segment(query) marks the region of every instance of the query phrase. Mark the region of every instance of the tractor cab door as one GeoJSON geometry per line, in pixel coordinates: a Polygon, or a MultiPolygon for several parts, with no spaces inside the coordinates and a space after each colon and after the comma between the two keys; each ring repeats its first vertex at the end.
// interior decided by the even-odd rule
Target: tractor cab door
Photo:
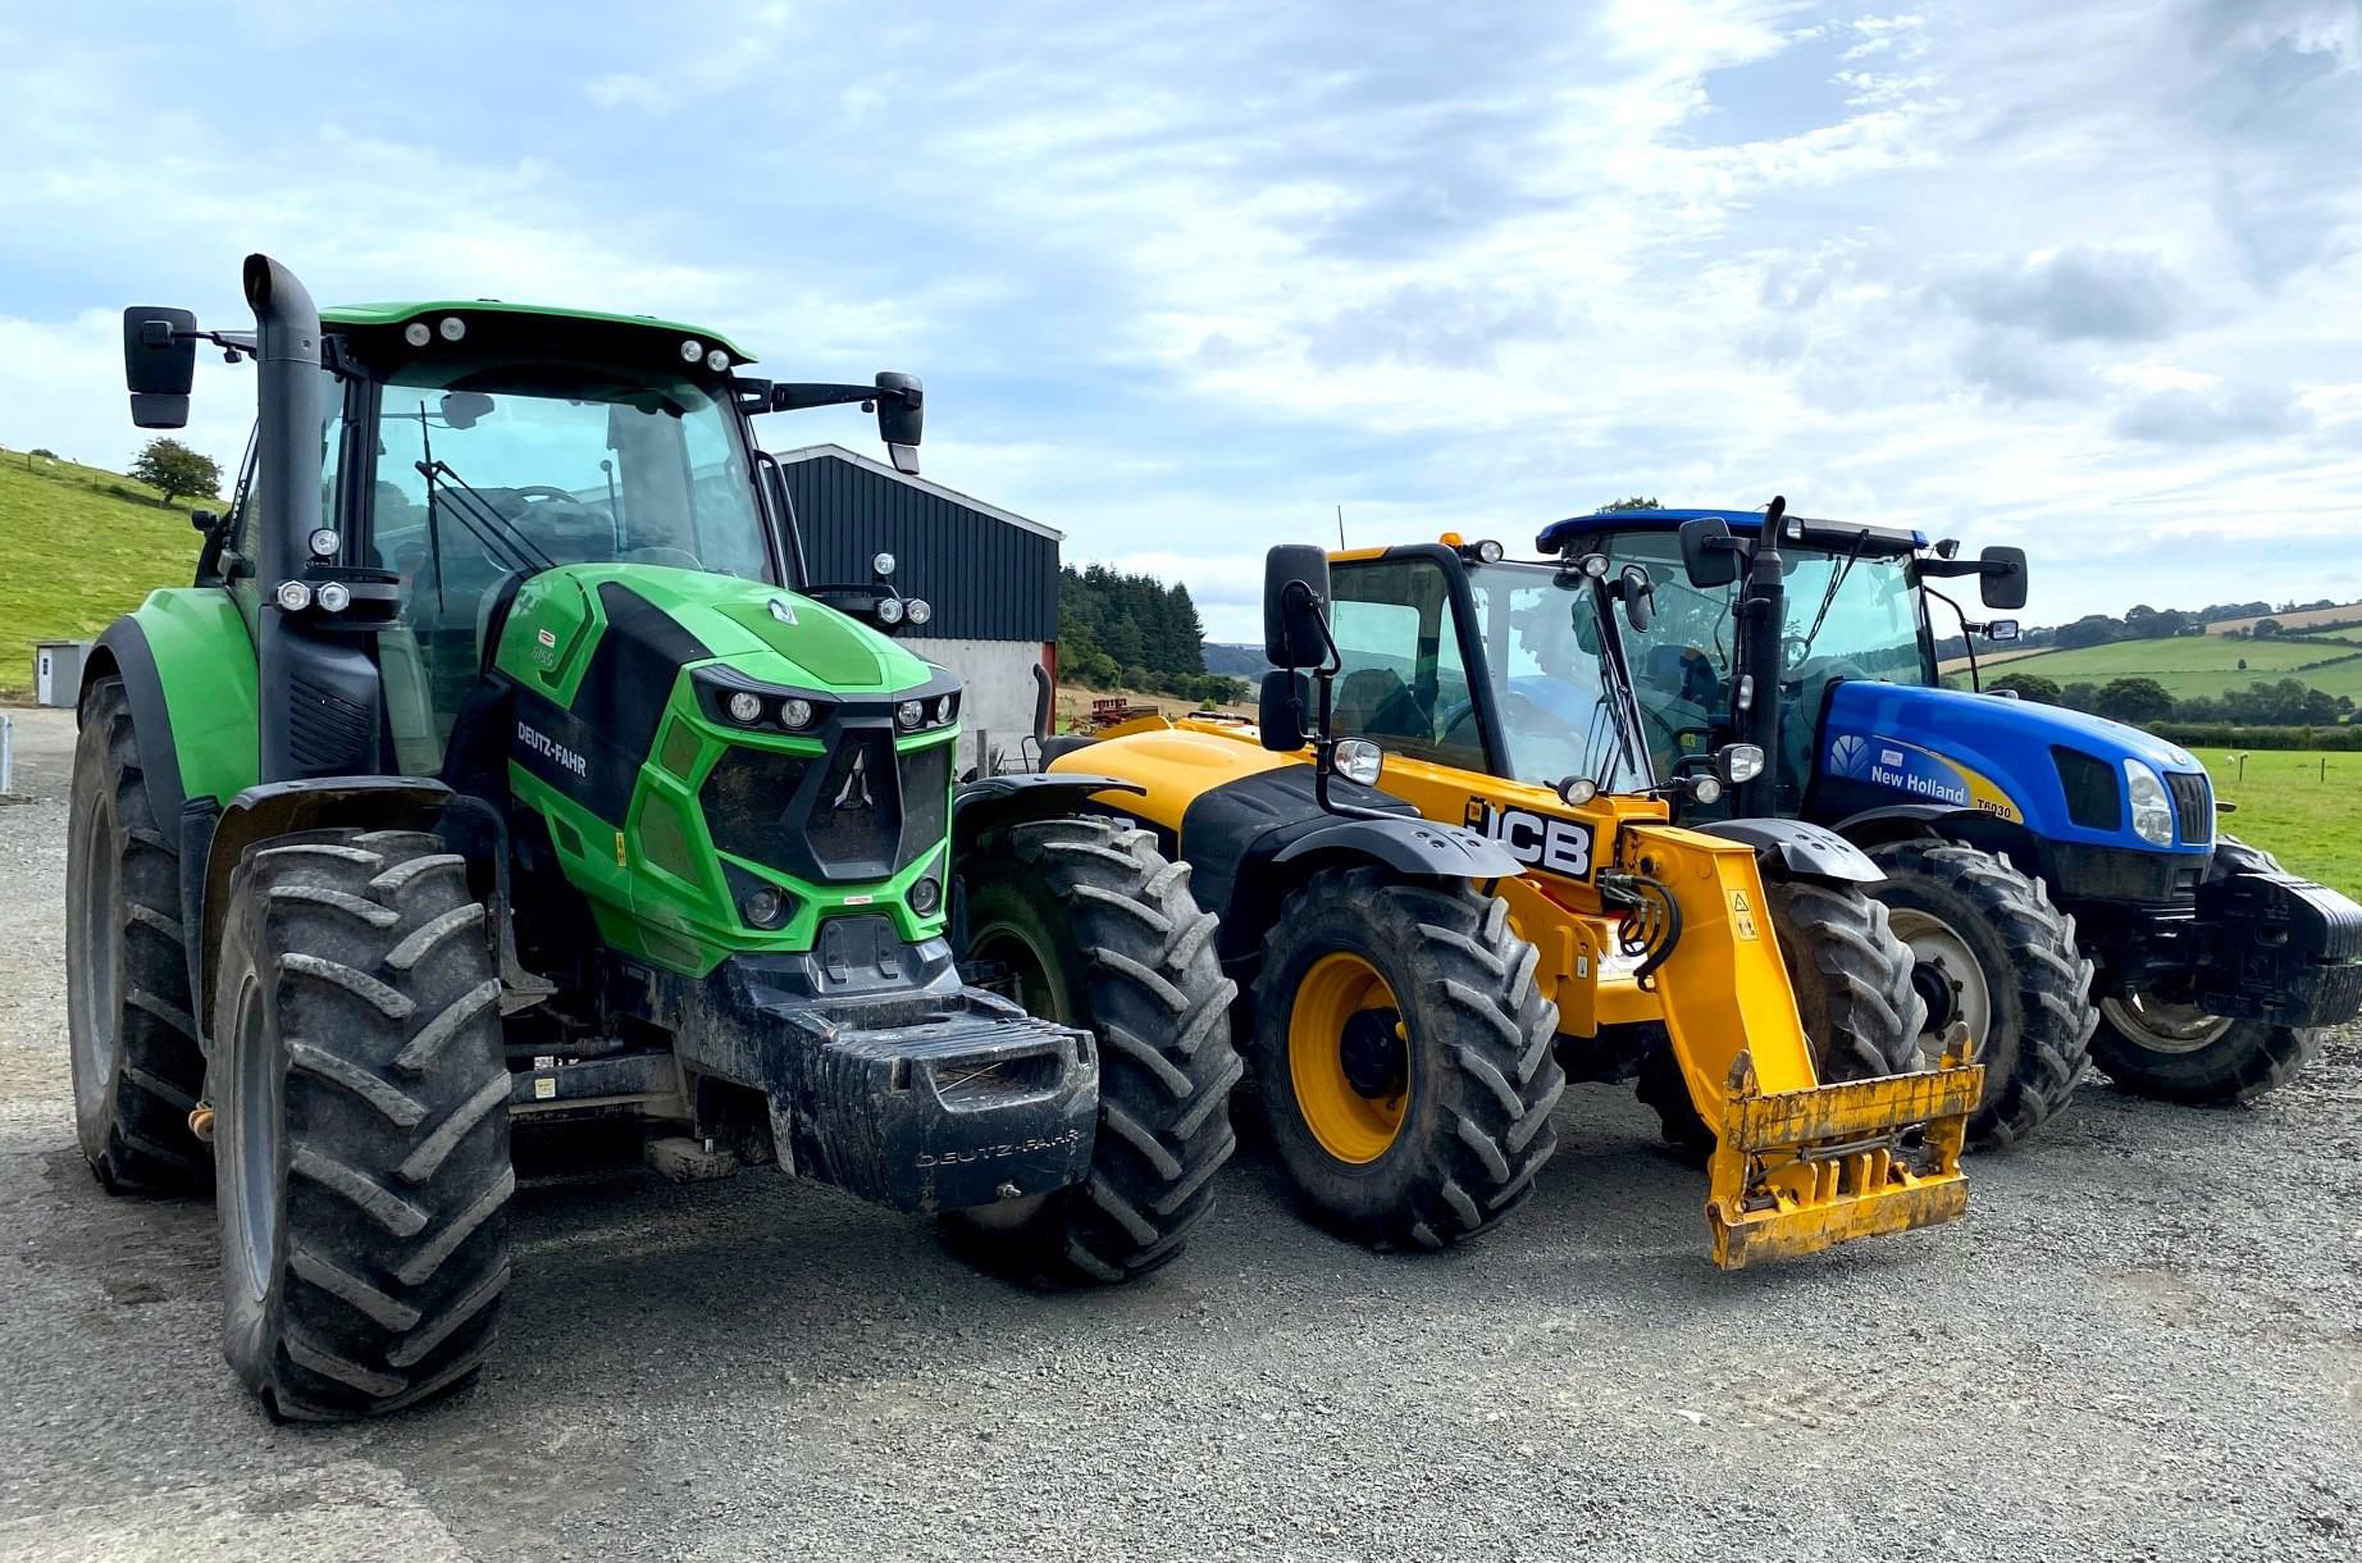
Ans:
{"type": "Polygon", "coordinates": [[[1471,682],[1463,625],[1446,572],[1437,560],[1414,553],[1332,563],[1331,629],[1342,657],[1332,708],[1336,736],[1368,738],[1396,755],[1477,772],[1489,769],[1476,689],[1471,682]]]}

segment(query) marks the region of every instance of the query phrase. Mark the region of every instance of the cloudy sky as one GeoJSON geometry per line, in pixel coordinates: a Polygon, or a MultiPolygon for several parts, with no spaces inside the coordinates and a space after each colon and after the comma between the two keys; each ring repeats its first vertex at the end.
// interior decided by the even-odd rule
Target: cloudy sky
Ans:
{"type": "MultiPolygon", "coordinates": [[[[1015,3],[987,6],[568,4],[563,24],[476,0],[361,7],[9,0],[0,17],[0,442],[120,466],[136,444],[121,399],[118,313],[126,302],[180,303],[238,325],[237,261],[259,247],[293,264],[324,300],[477,295],[670,314],[724,329],[783,376],[833,379],[904,367],[929,382],[929,475],[1065,529],[1069,552],[1187,579],[1217,638],[1248,639],[1263,547],[1333,537],[1337,504],[1357,544],[1460,531],[1528,542],[1537,523],[1637,490],[1673,503],[1754,505],[1781,491],[1801,510],[2032,548],[2035,618],[2239,599],[2362,595],[2362,0],[1901,0],[1882,6],[1651,0],[1574,4],[1015,3]]],[[[232,458],[252,408],[248,369],[201,368],[195,440],[232,458]]],[[[773,446],[874,438],[853,412],[771,421],[773,446]]]]}

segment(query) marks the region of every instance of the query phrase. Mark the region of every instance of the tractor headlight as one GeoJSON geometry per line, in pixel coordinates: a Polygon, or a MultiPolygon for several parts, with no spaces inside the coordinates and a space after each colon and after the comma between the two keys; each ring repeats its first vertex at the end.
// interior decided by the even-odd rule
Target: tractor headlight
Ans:
{"type": "Polygon", "coordinates": [[[941,887],[939,882],[931,877],[923,877],[913,884],[908,894],[908,901],[912,911],[921,916],[927,916],[936,911],[941,902],[941,887]]]}
{"type": "Polygon", "coordinates": [[[1757,745],[1741,743],[1727,745],[1717,751],[1715,758],[1715,772],[1726,785],[1740,785],[1755,779],[1764,770],[1765,758],[1762,749],[1757,745]]]}
{"type": "Polygon", "coordinates": [[[308,584],[299,580],[289,580],[283,582],[275,591],[275,601],[282,610],[290,612],[299,612],[310,606],[313,594],[308,584]]]}
{"type": "Polygon", "coordinates": [[[899,702],[894,710],[897,724],[903,731],[913,731],[920,727],[926,719],[926,703],[916,698],[899,702]]]}
{"type": "Polygon", "coordinates": [[[412,321],[405,326],[403,334],[405,342],[414,348],[427,346],[432,339],[433,334],[431,328],[422,321],[412,321]]]}
{"type": "Polygon", "coordinates": [[[789,898],[779,890],[767,886],[754,889],[743,898],[741,911],[748,925],[758,929],[771,930],[778,928],[786,921],[791,908],[789,898]]]}
{"type": "Polygon", "coordinates": [[[759,721],[763,714],[763,703],[759,696],[747,691],[738,691],[730,694],[726,702],[726,709],[733,720],[746,725],[751,725],[759,721]]]}
{"type": "Polygon", "coordinates": [[[697,339],[683,339],[679,349],[682,360],[689,365],[697,365],[704,356],[704,347],[697,339]]]}
{"type": "Polygon", "coordinates": [[[311,554],[317,558],[324,559],[332,558],[339,550],[341,543],[339,535],[334,529],[322,527],[314,530],[309,534],[308,545],[311,554]]]}
{"type": "Polygon", "coordinates": [[[890,552],[881,551],[875,554],[871,562],[873,575],[880,579],[891,577],[897,566],[896,557],[890,552]]]}
{"type": "Polygon", "coordinates": [[[1333,754],[1336,770],[1348,779],[1365,786],[1374,786],[1379,779],[1383,766],[1383,752],[1379,745],[1367,739],[1343,739],[1336,743],[1333,754]]]}
{"type": "Polygon", "coordinates": [[[2165,785],[2156,771],[2136,759],[2127,758],[2123,763],[2134,831],[2142,840],[2161,846],[2171,845],[2174,838],[2173,810],[2165,785]]]}
{"type": "Polygon", "coordinates": [[[938,696],[934,703],[932,720],[937,725],[948,725],[956,719],[958,708],[958,697],[955,693],[938,696]]]}
{"type": "Polygon", "coordinates": [[[930,621],[932,614],[932,607],[924,598],[914,598],[906,600],[906,621],[913,626],[922,626],[930,621]]]}
{"type": "Polygon", "coordinates": [[[791,730],[799,730],[811,725],[815,714],[813,702],[799,697],[790,697],[782,702],[780,709],[780,721],[782,726],[791,730]]]}
{"type": "Polygon", "coordinates": [[[712,372],[719,373],[726,371],[730,362],[729,355],[723,349],[714,348],[709,350],[705,356],[706,367],[712,372]]]}
{"type": "Polygon", "coordinates": [[[878,601],[876,607],[876,615],[880,622],[890,626],[902,621],[905,610],[903,600],[893,596],[885,596],[878,601]]]}
{"type": "Polygon", "coordinates": [[[351,604],[351,592],[343,583],[331,581],[319,587],[316,596],[317,603],[322,609],[330,613],[343,612],[351,604]]]}
{"type": "Polygon", "coordinates": [[[446,316],[438,324],[438,332],[445,341],[458,342],[464,338],[467,329],[465,321],[456,316],[446,316]]]}

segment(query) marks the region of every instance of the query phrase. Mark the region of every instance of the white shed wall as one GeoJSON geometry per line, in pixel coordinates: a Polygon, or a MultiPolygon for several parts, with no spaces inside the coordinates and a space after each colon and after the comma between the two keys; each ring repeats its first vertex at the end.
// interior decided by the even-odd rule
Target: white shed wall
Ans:
{"type": "Polygon", "coordinates": [[[977,744],[981,733],[994,751],[1016,761],[1021,741],[1032,733],[1036,686],[1032,670],[1041,664],[1043,649],[1040,643],[975,639],[947,640],[905,635],[897,637],[898,643],[915,654],[959,674],[964,684],[957,770],[961,774],[978,765],[977,744]]]}

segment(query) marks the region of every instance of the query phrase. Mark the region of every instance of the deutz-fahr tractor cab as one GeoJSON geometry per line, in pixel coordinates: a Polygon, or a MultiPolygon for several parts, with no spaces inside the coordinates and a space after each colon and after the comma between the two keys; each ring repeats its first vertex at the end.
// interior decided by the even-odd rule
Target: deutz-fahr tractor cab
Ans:
{"type": "Polygon", "coordinates": [[[1975,576],[1985,607],[2008,613],[2025,602],[2024,551],[1995,546],[1974,561],[1918,532],[1782,516],[1767,536],[1763,512],[1716,510],[1602,511],[1549,525],[1537,546],[1571,558],[1595,551],[1653,570],[1660,614],[1631,652],[1651,748],[1665,761],[1740,735],[1758,739],[1777,761],[1762,785],[1737,790],[1737,813],[1792,815],[1827,825],[1869,849],[1889,876],[1878,892],[1915,953],[1931,1029],[1961,1018],[1979,1042],[1988,1091],[1972,1131],[1987,1143],[2023,1135],[2067,1100],[2089,1054],[2126,1088],[2181,1101],[2245,1100],[2294,1074],[2326,1025],[2351,1017],[2362,998],[2362,909],[2215,830],[2215,803],[2205,767],[2180,747],[2128,726],[2060,707],[1941,686],[1927,600],[1942,602],[1968,642],[2014,638],[2015,621],[1973,623],[1938,583],[1975,576]]]}
{"type": "Polygon", "coordinates": [[[651,319],[464,301],[320,311],[284,267],[255,255],[244,273],[255,331],[202,331],[184,310],[127,310],[126,357],[136,423],[183,424],[199,340],[257,362],[259,419],[228,515],[206,516],[194,585],[158,592],[103,634],[85,672],[69,863],[69,989],[79,1137],[111,1190],[214,1187],[222,1223],[227,1356],[275,1415],[330,1418],[390,1410],[467,1380],[484,1362],[509,1264],[501,1211],[514,1185],[510,1131],[640,1125],[652,1163],[680,1178],[771,1162],[897,1210],[944,1215],[979,1257],[1035,1282],[1105,1282],[1145,1273],[1176,1254],[1231,1143],[1222,1104],[1237,1070],[1208,925],[1144,832],[1077,812],[1102,779],[1004,778],[953,789],[960,684],[883,633],[928,616],[887,580],[832,588],[806,580],[794,520],[751,431],[757,414],[867,401],[899,466],[915,471],[922,390],[906,375],[862,387],[771,383],[715,333],[651,319]]]}

